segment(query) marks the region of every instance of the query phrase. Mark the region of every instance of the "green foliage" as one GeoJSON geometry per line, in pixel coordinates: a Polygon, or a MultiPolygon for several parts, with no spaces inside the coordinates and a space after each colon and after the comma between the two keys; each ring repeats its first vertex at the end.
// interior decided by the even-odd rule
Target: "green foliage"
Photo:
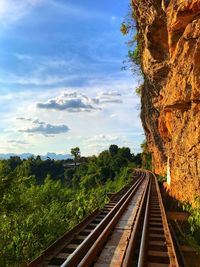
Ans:
{"type": "Polygon", "coordinates": [[[184,208],[182,209],[190,213],[190,215],[188,219],[188,221],[190,225],[190,229],[193,235],[196,239],[197,240],[199,245],[200,245],[200,196],[195,196],[194,199],[194,204],[192,205],[188,203],[184,203],[182,207],[184,208]]]}
{"type": "Polygon", "coordinates": [[[128,35],[129,32],[131,28],[132,27],[124,22],[122,22],[120,30],[123,35],[128,35]]]}
{"type": "Polygon", "coordinates": [[[67,204],[71,197],[69,192],[63,189],[60,182],[54,182],[48,177],[43,185],[39,186],[34,184],[34,179],[31,178],[27,179],[19,179],[13,183],[12,187],[5,191],[1,206],[5,208],[0,212],[0,234],[1,238],[0,247],[0,266],[9,266],[13,263],[22,262],[25,260],[30,260],[37,253],[65,231],[68,220],[67,214],[67,204]]]}
{"type": "Polygon", "coordinates": [[[73,148],[71,149],[71,153],[74,158],[75,163],[78,163],[76,162],[80,159],[81,155],[80,148],[78,147],[73,148]]]}
{"type": "Polygon", "coordinates": [[[131,149],[127,147],[123,147],[119,149],[118,153],[119,157],[123,158],[127,161],[131,161],[132,157],[132,155],[130,150],[131,149]]]}
{"type": "Polygon", "coordinates": [[[194,197],[194,201],[192,206],[190,203],[180,203],[184,211],[185,211],[189,212],[190,216],[189,214],[188,223],[190,228],[187,227],[183,234],[184,240],[199,253],[200,253],[200,196],[195,195],[197,196],[194,197]]]}
{"type": "MultiPolygon", "coordinates": [[[[128,63],[132,63],[137,66],[140,66],[141,64],[141,42],[140,37],[137,31],[136,22],[136,16],[134,8],[132,5],[130,5],[128,14],[125,18],[121,25],[121,26],[120,30],[123,35],[128,36],[129,36],[130,39],[129,40],[127,43],[129,48],[128,51],[128,63]]],[[[133,68],[134,70],[134,65],[133,68]]]]}
{"type": "Polygon", "coordinates": [[[142,154],[140,153],[136,155],[133,155],[133,161],[136,167],[138,167],[142,166],[142,154]]]}
{"type": "Polygon", "coordinates": [[[109,150],[109,151],[111,155],[112,156],[117,155],[119,148],[117,145],[110,145],[109,150]]]}
{"type": "Polygon", "coordinates": [[[0,161],[0,266],[26,266],[26,263],[35,257],[59,237],[69,230],[82,220],[95,209],[103,207],[108,200],[107,196],[108,192],[114,192],[119,190],[130,181],[135,166],[141,162],[141,157],[132,155],[129,148],[121,147],[112,144],[109,149],[104,151],[97,157],[96,156],[85,158],[81,165],[75,168],[63,169],[63,162],[50,160],[42,161],[40,157],[32,158],[22,161],[18,158],[13,158],[9,160],[0,161]]]}
{"type": "Polygon", "coordinates": [[[136,95],[141,96],[144,86],[144,83],[143,83],[140,85],[135,89],[136,95]]]}
{"type": "Polygon", "coordinates": [[[64,173],[65,181],[66,186],[71,187],[72,187],[72,182],[75,172],[75,170],[70,168],[69,169],[65,169],[64,173]]]}
{"type": "Polygon", "coordinates": [[[139,44],[136,44],[134,50],[128,50],[128,57],[130,60],[130,61],[135,63],[135,64],[140,66],[141,62],[141,60],[139,44]]]}
{"type": "Polygon", "coordinates": [[[158,175],[157,176],[158,183],[162,184],[164,184],[162,183],[167,181],[167,177],[166,176],[158,175]]]}
{"type": "Polygon", "coordinates": [[[4,160],[0,162],[0,176],[4,177],[8,175],[11,171],[12,170],[10,164],[9,166],[9,162],[5,160],[4,160]]]}
{"type": "Polygon", "coordinates": [[[144,141],[141,145],[141,147],[143,150],[141,157],[142,157],[142,166],[143,168],[148,170],[152,170],[152,156],[148,149],[148,146],[146,141],[144,141]]]}
{"type": "Polygon", "coordinates": [[[101,177],[99,172],[95,172],[97,173],[89,174],[87,175],[82,178],[80,184],[81,188],[88,189],[86,190],[93,188],[99,184],[101,183],[101,177]]]}

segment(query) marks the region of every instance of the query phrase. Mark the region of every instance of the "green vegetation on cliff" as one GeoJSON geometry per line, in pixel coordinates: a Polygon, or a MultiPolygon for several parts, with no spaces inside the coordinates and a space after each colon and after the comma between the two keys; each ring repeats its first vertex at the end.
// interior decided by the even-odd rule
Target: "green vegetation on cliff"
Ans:
{"type": "Polygon", "coordinates": [[[199,247],[198,248],[199,254],[200,252],[200,196],[196,195],[195,197],[194,195],[194,201],[192,206],[190,203],[182,203],[181,205],[183,209],[184,210],[188,212],[189,212],[190,216],[189,215],[188,222],[190,227],[190,231],[187,235],[186,238],[194,244],[194,243],[192,240],[193,237],[196,243],[197,243],[199,247]]]}
{"type": "Polygon", "coordinates": [[[127,43],[128,45],[128,62],[132,64],[133,62],[134,66],[132,68],[133,70],[137,69],[136,66],[141,66],[141,51],[140,40],[137,29],[137,25],[135,13],[134,9],[132,5],[130,5],[128,15],[125,17],[123,22],[122,22],[120,31],[124,36],[128,36],[129,39],[127,43]]]}
{"type": "MultiPolygon", "coordinates": [[[[94,156],[86,158],[76,157],[75,161],[81,165],[72,166],[70,161],[55,161],[50,159],[43,161],[38,157],[22,161],[19,157],[13,157],[8,160],[4,160],[0,161],[0,266],[25,266],[26,262],[31,260],[60,236],[74,226],[95,209],[104,205],[108,201],[107,192],[116,192],[129,182],[132,176],[134,167],[140,167],[141,163],[141,154],[134,156],[127,147],[120,148],[115,145],[111,145],[109,149],[102,152],[98,157],[94,156]]],[[[76,149],[75,152],[81,152],[76,149]]]]}

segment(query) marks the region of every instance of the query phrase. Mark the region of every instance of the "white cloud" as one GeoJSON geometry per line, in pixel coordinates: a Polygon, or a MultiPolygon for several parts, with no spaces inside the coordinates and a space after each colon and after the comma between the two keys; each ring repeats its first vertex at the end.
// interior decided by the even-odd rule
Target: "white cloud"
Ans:
{"type": "Polygon", "coordinates": [[[92,98],[86,95],[86,94],[75,92],[64,93],[56,98],[52,99],[49,99],[47,102],[43,103],[37,103],[37,107],[41,109],[48,109],[61,111],[76,112],[83,112],[87,111],[88,112],[101,109],[99,107],[100,104],[109,103],[122,103],[122,100],[118,98],[122,95],[117,92],[113,91],[110,92],[103,92],[96,97],[92,98]]]}
{"type": "Polygon", "coordinates": [[[45,2],[42,0],[1,0],[0,3],[0,24],[3,28],[11,24],[12,24],[21,19],[29,13],[31,9],[39,5],[43,2],[45,2]]]}
{"type": "Polygon", "coordinates": [[[54,99],[50,99],[45,103],[37,103],[37,107],[41,109],[50,109],[62,111],[65,110],[71,112],[81,112],[85,111],[90,112],[90,111],[98,109],[95,104],[96,104],[95,100],[89,97],[84,94],[75,92],[70,92],[72,93],[65,93],[61,95],[54,99]]]}
{"type": "Polygon", "coordinates": [[[19,131],[19,132],[24,133],[37,134],[41,134],[45,136],[53,136],[58,134],[65,133],[69,131],[69,127],[66,125],[54,125],[44,122],[42,122],[38,120],[34,120],[33,123],[32,127],[20,130],[19,131]]]}
{"type": "Polygon", "coordinates": [[[1,116],[0,143],[5,149],[0,149],[4,153],[14,151],[18,153],[29,152],[37,154],[45,154],[51,146],[51,151],[58,153],[70,152],[71,147],[79,146],[83,155],[89,155],[100,152],[104,149],[108,148],[110,144],[114,143],[120,146],[130,146],[135,151],[143,140],[145,136],[139,135],[142,131],[141,123],[136,108],[139,102],[139,98],[134,96],[133,91],[130,87],[131,81],[109,81],[108,84],[105,79],[105,84],[96,83],[92,85],[83,87],[75,87],[73,92],[70,88],[62,87],[52,87],[51,89],[43,88],[36,90],[17,91],[5,94],[0,96],[0,100],[1,104],[0,109],[1,116]],[[56,99],[66,93],[68,98],[73,98],[78,94],[82,95],[81,99],[89,102],[97,108],[101,108],[101,110],[94,112],[59,112],[49,109],[41,109],[37,108],[36,103],[47,103],[47,99],[56,99]],[[40,122],[45,122],[54,126],[65,125],[70,126],[70,131],[59,134],[44,134],[45,130],[41,128],[40,122]],[[116,95],[121,94],[118,99],[123,99],[123,103],[115,105],[106,103],[100,104],[95,102],[97,98],[100,100],[103,94],[108,95],[116,95]],[[8,143],[4,140],[25,140],[30,144],[18,146],[13,143],[8,143]],[[6,111],[1,110],[6,105],[6,111]],[[6,150],[9,144],[10,148],[6,150]],[[52,138],[45,138],[55,136],[52,138]]]}

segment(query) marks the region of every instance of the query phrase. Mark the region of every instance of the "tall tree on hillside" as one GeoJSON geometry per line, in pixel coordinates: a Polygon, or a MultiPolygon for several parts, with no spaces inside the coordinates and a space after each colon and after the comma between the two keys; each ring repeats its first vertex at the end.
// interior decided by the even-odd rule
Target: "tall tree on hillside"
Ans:
{"type": "Polygon", "coordinates": [[[78,147],[73,148],[71,149],[71,153],[74,158],[75,165],[75,167],[77,163],[81,156],[80,148],[78,147]]]}

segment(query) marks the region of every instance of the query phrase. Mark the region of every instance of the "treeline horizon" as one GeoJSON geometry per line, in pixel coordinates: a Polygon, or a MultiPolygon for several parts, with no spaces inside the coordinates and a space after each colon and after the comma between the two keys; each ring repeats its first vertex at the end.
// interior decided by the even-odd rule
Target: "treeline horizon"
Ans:
{"type": "MultiPolygon", "coordinates": [[[[47,176],[47,175],[54,180],[60,180],[64,182],[66,177],[70,172],[68,169],[66,172],[66,164],[74,164],[77,160],[75,156],[71,153],[72,158],[64,159],[60,160],[52,159],[49,156],[47,159],[43,159],[40,155],[35,156],[33,155],[25,159],[21,159],[20,156],[12,156],[8,159],[0,159],[0,175],[2,174],[4,176],[11,175],[34,176],[35,176],[37,184],[42,184],[47,176]]],[[[130,152],[132,151],[127,147],[123,147],[121,148],[116,145],[111,145],[110,148],[116,149],[120,151],[122,157],[127,156],[130,161],[135,162],[136,166],[141,167],[142,163],[142,153],[135,154],[130,152]],[[127,153],[127,155],[124,154],[127,153]]],[[[92,159],[98,158],[100,156],[101,158],[103,154],[107,152],[104,151],[109,151],[109,149],[101,152],[97,155],[87,156],[78,156],[78,163],[84,165],[92,159]]],[[[77,146],[75,149],[79,149],[80,150],[77,146]]],[[[114,153],[116,152],[111,152],[114,153]]]]}

